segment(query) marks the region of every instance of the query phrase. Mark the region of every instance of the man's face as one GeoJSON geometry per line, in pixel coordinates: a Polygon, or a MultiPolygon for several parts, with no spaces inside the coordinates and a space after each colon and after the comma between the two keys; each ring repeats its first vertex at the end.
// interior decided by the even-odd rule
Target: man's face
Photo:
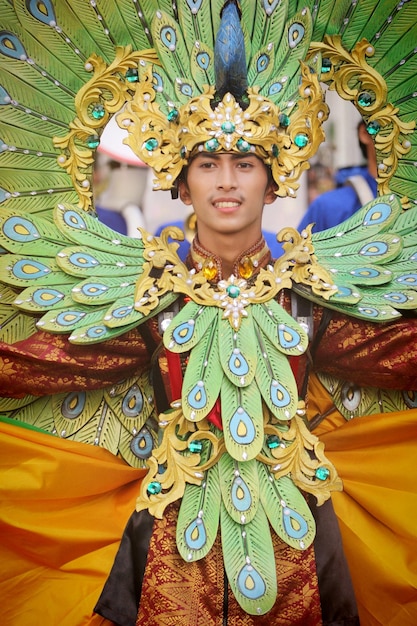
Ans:
{"type": "Polygon", "coordinates": [[[179,187],[181,199],[185,204],[193,206],[197,219],[199,239],[207,247],[218,234],[227,235],[246,234],[250,246],[260,237],[262,220],[263,207],[276,199],[272,183],[269,178],[267,168],[259,158],[253,155],[243,155],[232,153],[201,153],[194,158],[188,167],[186,180],[181,182],[179,187]]]}

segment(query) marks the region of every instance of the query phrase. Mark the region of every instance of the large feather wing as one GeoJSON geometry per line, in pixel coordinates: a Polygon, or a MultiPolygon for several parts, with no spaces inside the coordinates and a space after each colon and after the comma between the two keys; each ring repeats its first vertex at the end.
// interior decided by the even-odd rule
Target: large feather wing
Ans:
{"type": "MultiPolygon", "coordinates": [[[[404,312],[417,309],[417,207],[403,212],[399,199],[393,195],[378,198],[366,205],[346,221],[332,228],[312,235],[311,239],[318,263],[330,273],[338,289],[324,303],[330,308],[345,312],[352,316],[377,322],[389,321],[398,317],[404,312]]],[[[294,289],[308,298],[317,301],[324,302],[302,284],[294,283],[294,289]]],[[[309,238],[307,230],[304,235],[309,238]]]]}

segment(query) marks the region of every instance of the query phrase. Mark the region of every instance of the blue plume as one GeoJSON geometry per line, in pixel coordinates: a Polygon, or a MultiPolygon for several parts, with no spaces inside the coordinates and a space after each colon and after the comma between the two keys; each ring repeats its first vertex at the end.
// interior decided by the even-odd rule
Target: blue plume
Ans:
{"type": "Polygon", "coordinates": [[[216,37],[214,55],[215,83],[217,96],[222,97],[227,92],[232,93],[235,98],[241,97],[248,87],[244,39],[240,21],[240,17],[238,7],[236,2],[232,0],[225,4],[222,14],[220,27],[216,37]]]}

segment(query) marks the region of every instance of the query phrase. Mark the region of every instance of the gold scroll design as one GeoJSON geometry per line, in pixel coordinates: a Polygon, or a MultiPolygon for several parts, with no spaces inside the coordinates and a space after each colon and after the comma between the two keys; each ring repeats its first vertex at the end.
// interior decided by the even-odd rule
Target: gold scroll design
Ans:
{"type": "Polygon", "coordinates": [[[260,270],[254,281],[250,282],[232,277],[213,286],[205,277],[202,272],[190,271],[179,259],[176,252],[178,243],[169,243],[168,237],[179,239],[183,237],[181,231],[173,226],[162,231],[161,237],[150,236],[145,231],[141,231],[144,244],[144,257],[147,262],[143,265],[143,272],[137,280],[134,301],[136,310],[146,315],[158,307],[162,295],[172,291],[181,294],[204,306],[216,306],[223,309],[227,318],[235,330],[239,330],[246,306],[264,303],[276,297],[281,290],[292,286],[292,282],[301,283],[311,288],[313,293],[327,300],[338,290],[329,272],[319,264],[314,254],[314,247],[311,240],[311,227],[306,229],[300,234],[295,228],[287,228],[280,231],[278,239],[283,242],[284,253],[274,264],[260,270]],[[236,285],[240,290],[239,296],[229,297],[228,292],[229,285],[236,285]],[[231,306],[240,313],[238,317],[227,315],[231,306]]]}
{"type": "Polygon", "coordinates": [[[78,206],[87,212],[91,209],[93,197],[92,182],[92,167],[95,157],[95,148],[88,147],[89,138],[99,137],[113,114],[121,110],[132,97],[135,89],[135,83],[129,83],[125,78],[126,72],[132,68],[136,69],[139,61],[145,59],[154,63],[158,63],[155,51],[151,49],[143,51],[133,51],[130,46],[117,46],[114,61],[109,65],[100,57],[94,54],[90,56],[85,65],[85,69],[90,72],[94,72],[93,76],[78,92],[74,100],[76,116],[69,124],[69,132],[63,137],[57,136],[53,138],[54,145],[61,150],[58,160],[59,165],[66,170],[72,181],[73,186],[79,197],[78,206]],[[92,111],[98,105],[102,107],[104,115],[98,119],[93,116],[92,111]]]}
{"type": "MultiPolygon", "coordinates": [[[[413,132],[416,125],[415,121],[409,122],[402,122],[397,115],[399,108],[388,102],[388,89],[385,81],[381,75],[367,63],[366,57],[371,57],[374,53],[374,48],[365,38],[355,45],[350,53],[342,45],[340,36],[334,36],[325,36],[323,42],[312,42],[309,51],[312,55],[319,53],[322,57],[331,60],[331,67],[328,74],[321,73],[321,81],[329,85],[329,89],[336,90],[339,96],[345,100],[352,102],[361,114],[366,123],[376,122],[380,124],[381,130],[375,135],[375,145],[378,156],[378,171],[377,180],[380,196],[390,193],[390,182],[396,171],[399,159],[411,150],[411,142],[404,137],[413,132]],[[359,101],[359,95],[364,92],[371,92],[375,99],[366,106],[361,105],[359,101]]],[[[409,200],[406,196],[401,201],[404,208],[410,208],[409,200]]]]}
{"type": "MultiPolygon", "coordinates": [[[[147,462],[149,469],[141,484],[140,493],[136,502],[136,511],[148,509],[151,515],[162,519],[166,506],[183,497],[186,483],[199,486],[203,483],[207,471],[217,463],[220,457],[226,451],[223,436],[218,429],[211,430],[206,419],[200,421],[198,426],[184,418],[180,403],[173,403],[171,410],[159,416],[159,424],[162,430],[162,441],[147,462]],[[207,460],[203,463],[200,452],[190,452],[189,445],[192,441],[208,441],[210,448],[207,460]],[[153,484],[158,484],[161,489],[159,493],[150,493],[148,487],[153,484]]],[[[295,485],[303,491],[315,495],[319,506],[330,497],[332,491],[342,491],[342,483],[333,464],[328,460],[324,453],[324,444],[308,430],[302,418],[297,415],[288,423],[281,423],[270,415],[264,406],[264,428],[265,436],[277,436],[281,444],[270,451],[265,445],[262,452],[257,455],[256,459],[267,466],[270,473],[276,479],[289,474],[295,485]],[[316,479],[316,471],[320,468],[328,471],[328,476],[323,480],[316,479]]],[[[304,402],[300,402],[297,413],[302,415],[305,411],[304,402]]]]}

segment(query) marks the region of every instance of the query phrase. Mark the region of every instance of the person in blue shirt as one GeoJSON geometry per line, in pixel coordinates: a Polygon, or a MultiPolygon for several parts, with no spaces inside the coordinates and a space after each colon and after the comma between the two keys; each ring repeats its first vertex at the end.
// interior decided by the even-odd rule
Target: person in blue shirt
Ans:
{"type": "Polygon", "coordinates": [[[367,162],[367,166],[361,166],[339,170],[335,177],[337,187],[320,195],[311,203],[298,226],[299,232],[313,222],[313,232],[324,230],[336,225],[348,218],[366,203],[376,197],[377,187],[376,179],[377,171],[376,155],[373,138],[367,132],[365,124],[361,121],[358,125],[358,138],[361,151],[367,162]]]}

